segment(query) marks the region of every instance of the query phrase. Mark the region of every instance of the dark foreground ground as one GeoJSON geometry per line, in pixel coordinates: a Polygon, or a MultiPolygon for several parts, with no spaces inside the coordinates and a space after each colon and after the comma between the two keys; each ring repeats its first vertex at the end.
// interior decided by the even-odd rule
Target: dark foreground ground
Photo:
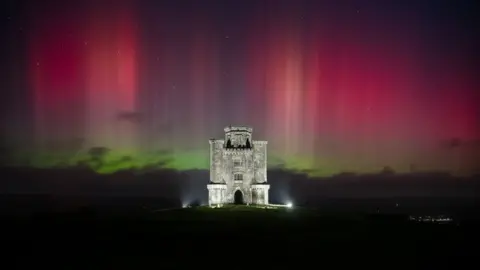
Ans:
{"type": "Polygon", "coordinates": [[[17,267],[58,267],[63,269],[82,268],[108,269],[181,268],[258,268],[267,267],[271,269],[283,266],[297,269],[308,268],[375,267],[402,269],[463,269],[478,264],[474,260],[478,244],[476,236],[477,225],[473,222],[442,224],[420,224],[409,221],[407,217],[402,215],[328,214],[308,209],[281,209],[277,210],[255,209],[236,206],[224,209],[192,208],[158,211],[149,210],[124,213],[100,213],[90,209],[59,213],[48,213],[14,217],[10,215],[2,216],[2,240],[4,263],[9,265],[8,269],[13,269],[11,262],[17,267]]]}

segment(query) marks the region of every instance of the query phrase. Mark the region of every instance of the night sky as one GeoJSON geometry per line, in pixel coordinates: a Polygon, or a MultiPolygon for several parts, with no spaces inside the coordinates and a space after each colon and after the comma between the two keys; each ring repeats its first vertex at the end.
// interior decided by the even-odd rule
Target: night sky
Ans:
{"type": "Polygon", "coordinates": [[[111,172],[132,167],[174,168],[181,170],[208,168],[208,138],[222,138],[224,127],[230,125],[252,125],[254,139],[269,140],[269,166],[308,173],[312,176],[327,176],[342,172],[377,172],[388,166],[397,172],[426,171],[444,171],[465,175],[479,172],[480,148],[480,88],[479,63],[480,33],[476,28],[480,6],[476,1],[388,1],[298,1],[212,1],[128,1],[6,1],[1,11],[2,51],[1,138],[3,160],[9,164],[45,167],[74,165],[88,162],[92,147],[104,147],[110,150],[97,171],[111,172]]]}

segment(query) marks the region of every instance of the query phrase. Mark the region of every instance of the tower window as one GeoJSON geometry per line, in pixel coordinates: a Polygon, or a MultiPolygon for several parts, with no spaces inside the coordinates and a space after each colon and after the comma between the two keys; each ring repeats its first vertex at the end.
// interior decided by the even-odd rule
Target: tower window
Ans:
{"type": "Polygon", "coordinates": [[[233,167],[238,167],[242,166],[242,161],[238,159],[239,160],[234,160],[233,165],[235,166],[233,167]]]}
{"type": "Polygon", "coordinates": [[[243,179],[243,175],[241,174],[235,174],[234,176],[234,180],[237,181],[242,181],[243,179]]]}

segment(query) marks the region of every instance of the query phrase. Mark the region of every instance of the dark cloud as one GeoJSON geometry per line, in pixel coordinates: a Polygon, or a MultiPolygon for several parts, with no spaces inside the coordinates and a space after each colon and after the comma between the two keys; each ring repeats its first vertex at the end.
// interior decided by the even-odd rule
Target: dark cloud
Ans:
{"type": "MultiPolygon", "coordinates": [[[[11,168],[2,170],[2,181],[0,181],[0,193],[39,193],[71,195],[86,195],[93,194],[102,195],[151,196],[181,199],[185,197],[206,202],[207,194],[205,186],[208,182],[209,174],[208,170],[196,170],[180,171],[165,169],[160,170],[156,169],[138,171],[128,170],[106,175],[98,174],[86,167],[70,167],[53,169],[11,168]]],[[[291,199],[299,202],[321,200],[327,198],[383,198],[406,197],[474,197],[479,191],[480,177],[457,178],[445,173],[387,174],[382,173],[366,175],[359,175],[346,173],[330,177],[312,178],[302,173],[296,173],[286,170],[268,170],[268,180],[271,185],[271,197],[273,201],[280,202],[291,199]]]]}

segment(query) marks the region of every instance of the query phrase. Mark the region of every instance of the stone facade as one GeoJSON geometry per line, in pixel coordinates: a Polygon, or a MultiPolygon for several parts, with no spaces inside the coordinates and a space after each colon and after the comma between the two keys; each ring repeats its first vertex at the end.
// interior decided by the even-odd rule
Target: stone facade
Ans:
{"type": "Polygon", "coordinates": [[[212,139],[209,141],[210,145],[210,182],[207,186],[209,194],[209,205],[217,205],[242,202],[248,204],[257,204],[261,205],[268,204],[268,193],[270,185],[267,184],[267,141],[256,141],[252,140],[252,135],[253,129],[249,127],[230,127],[224,129],[225,135],[224,139],[212,139]]]}

